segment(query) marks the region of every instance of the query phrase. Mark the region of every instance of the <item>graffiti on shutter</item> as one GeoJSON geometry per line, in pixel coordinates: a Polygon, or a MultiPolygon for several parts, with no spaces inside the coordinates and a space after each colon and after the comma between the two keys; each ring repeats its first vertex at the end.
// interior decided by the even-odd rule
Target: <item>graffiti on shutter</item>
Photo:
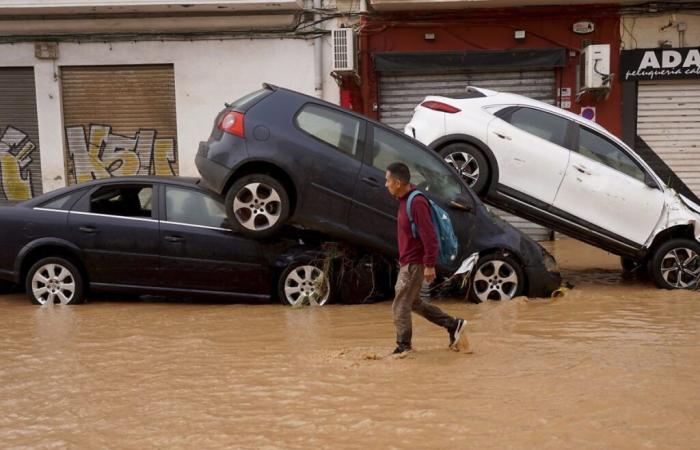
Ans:
{"type": "Polygon", "coordinates": [[[175,138],[159,138],[157,130],[144,128],[138,129],[133,136],[126,136],[113,133],[110,125],[91,124],[87,129],[81,125],[66,127],[69,159],[69,178],[72,183],[80,183],[92,180],[117,176],[150,175],[177,175],[177,155],[175,138]]]}
{"type": "Polygon", "coordinates": [[[20,201],[30,199],[33,195],[32,178],[32,174],[29,168],[33,160],[32,155],[36,149],[36,145],[29,139],[28,135],[19,129],[8,125],[0,137],[0,186],[1,188],[0,199],[10,201],[20,201]]]}

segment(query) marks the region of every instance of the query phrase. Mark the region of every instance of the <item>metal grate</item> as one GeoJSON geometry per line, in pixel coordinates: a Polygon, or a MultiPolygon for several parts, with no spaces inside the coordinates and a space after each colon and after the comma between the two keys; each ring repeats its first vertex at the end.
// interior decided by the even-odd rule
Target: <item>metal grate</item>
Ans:
{"type": "Polygon", "coordinates": [[[99,178],[130,175],[178,175],[174,74],[172,65],[135,65],[131,66],[105,66],[63,67],[61,76],[65,133],[66,137],[66,170],[69,183],[83,182],[99,178]]]}
{"type": "Polygon", "coordinates": [[[693,193],[700,194],[700,81],[682,80],[684,81],[639,81],[638,90],[637,133],[666,164],[671,168],[693,193]]]}
{"type": "Polygon", "coordinates": [[[42,183],[34,70],[30,68],[0,68],[0,205],[10,204],[29,199],[42,193],[42,183]]]}

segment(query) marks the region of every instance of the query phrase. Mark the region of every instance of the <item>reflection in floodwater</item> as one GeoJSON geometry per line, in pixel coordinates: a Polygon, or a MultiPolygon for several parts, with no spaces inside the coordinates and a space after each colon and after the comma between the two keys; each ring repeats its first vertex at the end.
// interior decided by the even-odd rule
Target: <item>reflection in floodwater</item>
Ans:
{"type": "Polygon", "coordinates": [[[700,300],[698,292],[658,290],[642,277],[622,277],[616,258],[571,240],[547,244],[559,261],[565,278],[576,286],[563,297],[549,300],[518,300],[474,305],[455,300],[438,301],[448,312],[469,318],[473,355],[447,351],[447,334],[415,317],[414,344],[417,351],[398,361],[385,356],[394,347],[390,304],[291,309],[276,305],[239,305],[141,301],[119,302],[99,300],[77,307],[34,307],[21,295],[0,296],[3,319],[0,326],[0,446],[51,448],[361,448],[630,448],[699,448],[700,397],[698,331],[700,300]]]}

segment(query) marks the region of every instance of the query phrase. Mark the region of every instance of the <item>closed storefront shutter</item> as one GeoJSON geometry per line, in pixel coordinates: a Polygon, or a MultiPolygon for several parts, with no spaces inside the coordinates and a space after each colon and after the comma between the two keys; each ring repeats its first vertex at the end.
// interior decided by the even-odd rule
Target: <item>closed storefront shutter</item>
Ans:
{"type": "Polygon", "coordinates": [[[42,185],[36,95],[33,68],[0,68],[0,206],[29,199],[42,193],[42,185]]]}
{"type": "MultiPolygon", "coordinates": [[[[495,72],[483,73],[415,74],[385,74],[380,77],[380,95],[379,116],[381,122],[401,130],[410,121],[415,107],[428,95],[440,95],[447,96],[464,93],[466,86],[470,85],[476,87],[519,94],[551,104],[556,102],[556,79],[554,70],[538,71],[495,72]]],[[[505,212],[492,208],[501,217],[536,240],[546,240],[551,238],[551,230],[505,212]]]]}
{"type": "Polygon", "coordinates": [[[640,81],[638,87],[637,133],[644,141],[687,186],[696,195],[700,194],[700,81],[640,81]]]}
{"type": "Polygon", "coordinates": [[[66,171],[69,184],[114,176],[145,175],[178,175],[178,167],[174,74],[172,65],[130,65],[126,66],[82,66],[61,68],[61,78],[64,122],[66,141],[66,171]]]}

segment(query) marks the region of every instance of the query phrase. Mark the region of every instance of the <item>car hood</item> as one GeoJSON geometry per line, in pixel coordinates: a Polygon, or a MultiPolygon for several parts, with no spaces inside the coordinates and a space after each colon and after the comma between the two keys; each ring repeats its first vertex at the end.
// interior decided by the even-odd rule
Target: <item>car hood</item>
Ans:
{"type": "Polygon", "coordinates": [[[545,260],[553,257],[544,247],[503,219],[497,216],[485,206],[483,218],[472,230],[473,242],[476,251],[481,251],[495,248],[508,249],[515,252],[526,266],[532,265],[541,267],[545,265],[545,260]]]}

